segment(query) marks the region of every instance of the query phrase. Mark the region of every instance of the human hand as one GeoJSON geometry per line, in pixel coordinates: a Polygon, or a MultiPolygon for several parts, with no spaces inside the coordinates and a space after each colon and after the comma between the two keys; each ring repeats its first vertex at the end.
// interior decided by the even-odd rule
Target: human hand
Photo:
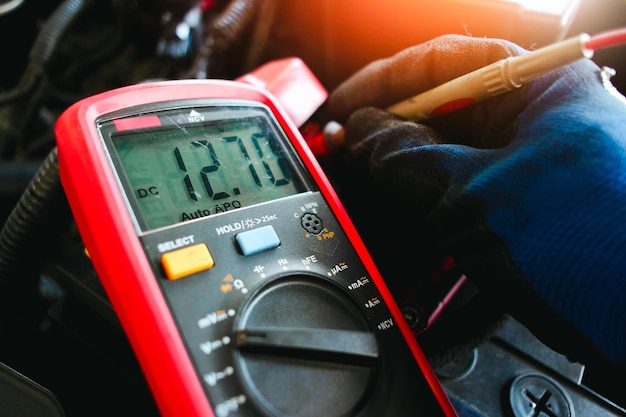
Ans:
{"type": "Polygon", "coordinates": [[[590,365],[600,357],[626,368],[626,252],[626,106],[623,100],[608,92],[599,68],[586,59],[538,79],[520,89],[421,124],[403,120],[380,109],[509,55],[524,53],[523,49],[504,41],[450,35],[410,48],[387,60],[372,63],[336,89],[328,100],[330,116],[345,123],[346,140],[352,153],[368,156],[372,176],[378,181],[406,195],[410,202],[427,214],[428,234],[443,253],[451,253],[466,275],[497,304],[518,319],[548,345],[576,360],[590,365]]]}

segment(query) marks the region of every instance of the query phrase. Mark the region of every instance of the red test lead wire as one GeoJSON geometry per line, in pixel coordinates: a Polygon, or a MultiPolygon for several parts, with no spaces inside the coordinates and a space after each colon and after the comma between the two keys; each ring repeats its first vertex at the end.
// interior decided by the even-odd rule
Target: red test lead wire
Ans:
{"type": "Polygon", "coordinates": [[[590,38],[585,44],[586,48],[594,51],[624,44],[626,44],[626,27],[624,28],[620,28],[599,33],[590,38]]]}

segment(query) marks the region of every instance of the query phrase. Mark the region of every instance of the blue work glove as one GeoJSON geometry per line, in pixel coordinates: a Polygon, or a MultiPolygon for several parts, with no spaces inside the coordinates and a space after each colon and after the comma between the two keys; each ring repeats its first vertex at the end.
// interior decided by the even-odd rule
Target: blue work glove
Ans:
{"type": "MultiPolygon", "coordinates": [[[[605,73],[589,60],[581,60],[514,91],[449,114],[418,123],[399,118],[380,109],[507,56],[525,53],[523,49],[506,41],[450,35],[433,40],[367,66],[337,88],[328,99],[329,115],[344,124],[349,153],[368,157],[370,171],[375,180],[405,195],[418,213],[424,213],[427,227],[423,235],[442,253],[450,253],[465,274],[491,302],[524,324],[547,345],[580,363],[626,367],[626,103],[605,78],[605,73]]],[[[409,268],[414,259],[406,259],[409,268]]]]}

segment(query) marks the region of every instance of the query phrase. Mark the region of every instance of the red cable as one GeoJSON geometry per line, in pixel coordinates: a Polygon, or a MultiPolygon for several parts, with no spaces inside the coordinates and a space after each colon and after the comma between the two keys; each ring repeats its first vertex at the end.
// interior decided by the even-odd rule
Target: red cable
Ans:
{"type": "Polygon", "coordinates": [[[626,27],[622,28],[616,29],[600,33],[591,37],[591,39],[585,43],[585,47],[590,50],[596,50],[619,45],[626,44],[626,27]]]}

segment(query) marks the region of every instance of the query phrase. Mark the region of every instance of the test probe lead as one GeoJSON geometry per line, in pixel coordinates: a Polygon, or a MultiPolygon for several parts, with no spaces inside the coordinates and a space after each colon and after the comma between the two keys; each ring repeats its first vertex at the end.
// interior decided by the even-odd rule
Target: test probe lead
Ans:
{"type": "MultiPolygon", "coordinates": [[[[449,113],[517,88],[537,78],[583,58],[592,58],[594,51],[626,43],[626,27],[599,33],[592,37],[585,33],[524,54],[503,59],[440,85],[434,88],[388,107],[387,111],[410,120],[418,121],[449,113]]],[[[308,140],[309,146],[316,155],[324,155],[343,145],[344,135],[343,128],[337,122],[331,121],[325,126],[324,131],[308,140]]]]}

